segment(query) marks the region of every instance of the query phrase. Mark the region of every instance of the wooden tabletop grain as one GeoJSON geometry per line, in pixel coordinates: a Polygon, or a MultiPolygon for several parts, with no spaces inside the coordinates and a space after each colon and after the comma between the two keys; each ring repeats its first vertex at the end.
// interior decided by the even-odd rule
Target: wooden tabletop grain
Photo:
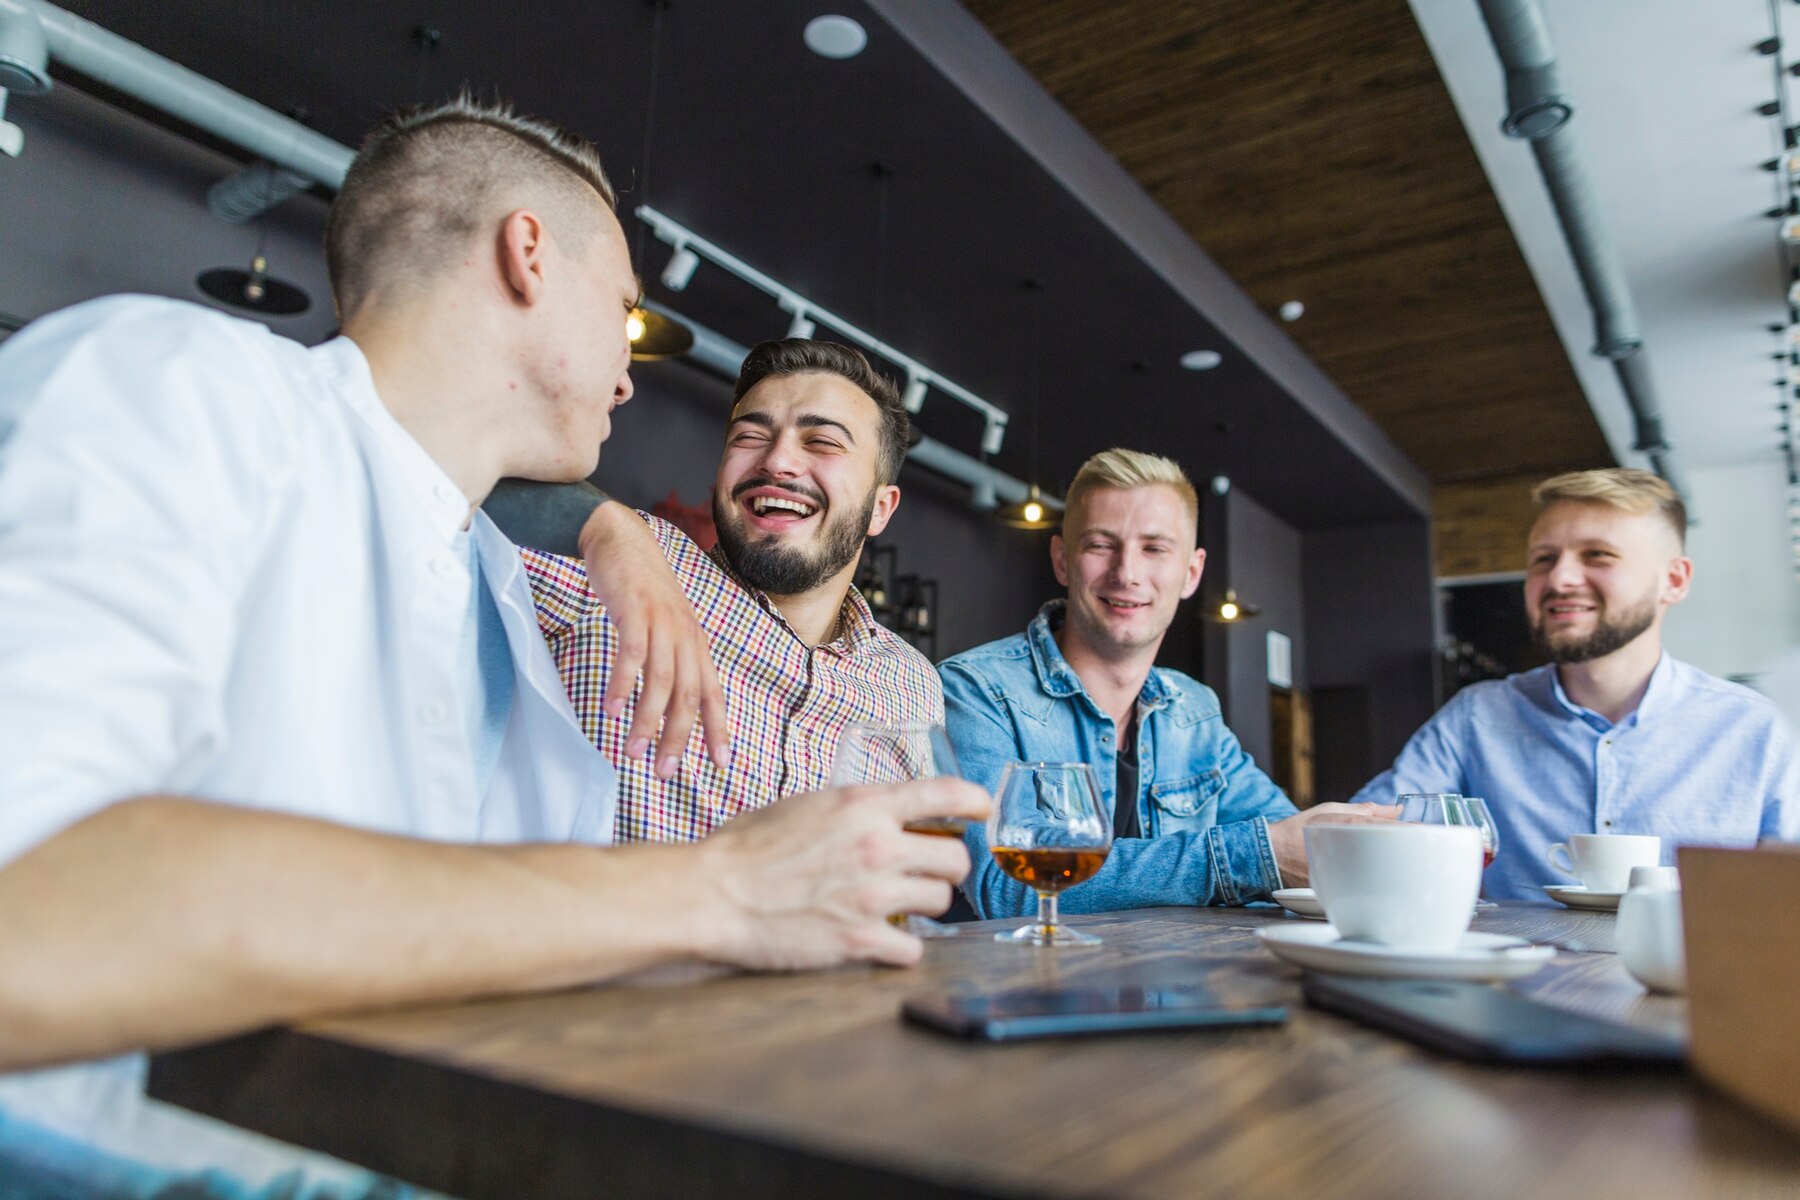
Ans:
{"type": "MultiPolygon", "coordinates": [[[[1296,919],[1266,909],[1156,909],[1075,919],[1106,940],[1098,949],[1048,951],[994,943],[989,935],[1018,921],[963,926],[963,936],[931,942],[918,969],[851,968],[802,976],[746,976],[705,969],[669,970],[583,991],[316,1022],[162,1056],[152,1065],[153,1095],[461,1197],[725,1196],[1217,1197],[1792,1197],[1800,1193],[1800,1141],[1681,1072],[1546,1071],[1460,1064],[1302,1003],[1298,971],[1274,959],[1254,938],[1259,925],[1296,919]],[[1067,983],[1088,974],[1182,957],[1226,998],[1290,1004],[1287,1026],[1004,1045],[967,1044],[901,1023],[901,1000],[934,990],[1067,983]]],[[[1612,915],[1508,905],[1477,915],[1474,928],[1574,946],[1518,988],[1552,1003],[1671,1034],[1685,1030],[1683,1001],[1646,995],[1612,955],[1612,915]]]]}

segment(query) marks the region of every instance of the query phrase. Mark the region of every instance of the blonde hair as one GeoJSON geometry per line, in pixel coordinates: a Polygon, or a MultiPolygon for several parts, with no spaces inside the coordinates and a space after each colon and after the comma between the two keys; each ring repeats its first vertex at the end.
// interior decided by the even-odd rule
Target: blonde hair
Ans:
{"type": "Polygon", "coordinates": [[[1063,523],[1066,530],[1071,515],[1079,511],[1087,494],[1101,488],[1128,489],[1153,485],[1167,486],[1175,490],[1197,528],[1200,502],[1195,488],[1177,462],[1162,456],[1116,447],[1092,456],[1081,466],[1066,493],[1063,523]]]}
{"type": "Polygon", "coordinates": [[[1684,546],[1688,515],[1681,497],[1667,481],[1652,472],[1629,468],[1606,468],[1562,474],[1539,483],[1532,491],[1532,500],[1541,510],[1557,502],[1599,503],[1636,515],[1659,513],[1676,535],[1684,546]]]}

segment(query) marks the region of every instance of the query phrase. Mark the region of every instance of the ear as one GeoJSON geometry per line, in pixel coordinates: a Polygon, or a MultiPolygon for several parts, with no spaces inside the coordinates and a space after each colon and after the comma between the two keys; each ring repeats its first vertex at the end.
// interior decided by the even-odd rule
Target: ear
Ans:
{"type": "Polygon", "coordinates": [[[900,489],[894,485],[884,485],[877,488],[867,532],[868,537],[875,537],[885,529],[898,506],[900,498],[900,489]]]}
{"type": "Polygon", "coordinates": [[[1187,567],[1186,577],[1183,588],[1180,594],[1182,599],[1186,599],[1194,595],[1199,586],[1203,573],[1206,551],[1202,548],[1196,548],[1193,552],[1187,567]]]}
{"type": "Polygon", "coordinates": [[[522,306],[533,306],[542,297],[545,285],[545,263],[548,246],[547,230],[541,218],[531,211],[522,209],[508,214],[503,220],[499,233],[498,246],[500,274],[512,299],[522,306]]]}
{"type": "Polygon", "coordinates": [[[1684,556],[1672,560],[1666,565],[1662,599],[1663,603],[1670,604],[1678,603],[1686,598],[1690,588],[1693,571],[1693,565],[1690,559],[1684,556]]]}
{"type": "Polygon", "coordinates": [[[1068,584],[1068,573],[1064,555],[1065,551],[1065,543],[1061,532],[1052,535],[1050,542],[1050,555],[1054,573],[1059,584],[1066,588],[1068,584]]]}

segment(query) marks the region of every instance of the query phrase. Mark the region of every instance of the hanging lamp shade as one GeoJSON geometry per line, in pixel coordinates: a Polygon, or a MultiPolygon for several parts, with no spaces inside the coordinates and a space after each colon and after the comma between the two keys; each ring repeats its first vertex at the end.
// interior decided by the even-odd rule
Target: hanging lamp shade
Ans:
{"type": "Polygon", "coordinates": [[[197,277],[196,284],[201,291],[213,299],[240,309],[270,315],[284,316],[301,314],[310,307],[310,299],[305,291],[296,286],[268,275],[266,258],[260,254],[253,258],[249,271],[232,268],[215,268],[204,271],[197,277]]]}
{"type": "Polygon", "coordinates": [[[1013,528],[1033,530],[1049,529],[1057,527],[1059,520],[1043,500],[1038,485],[1031,484],[1026,499],[1020,502],[1003,506],[994,510],[994,518],[1001,523],[1013,528]]]}
{"type": "Polygon", "coordinates": [[[693,332],[679,321],[641,306],[633,309],[626,319],[632,361],[657,361],[679,356],[692,348],[695,340],[693,332]]]}

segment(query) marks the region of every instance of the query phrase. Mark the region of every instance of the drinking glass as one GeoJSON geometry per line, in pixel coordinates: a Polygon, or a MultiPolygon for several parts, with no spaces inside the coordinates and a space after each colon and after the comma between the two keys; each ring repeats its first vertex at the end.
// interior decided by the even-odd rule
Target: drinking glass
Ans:
{"type": "MultiPolygon", "coordinates": [[[[1480,831],[1483,855],[1483,870],[1493,862],[1498,850],[1498,832],[1484,800],[1455,794],[1440,793],[1436,794],[1408,794],[1400,797],[1401,811],[1399,820],[1427,824],[1470,825],[1480,831]]],[[[1477,898],[1477,909],[1490,909],[1496,907],[1493,902],[1477,898]]]]}
{"type": "Polygon", "coordinates": [[[1091,878],[1103,865],[1112,841],[1111,815],[1103,810],[1094,772],[1087,763],[1016,762],[1006,767],[999,783],[994,811],[988,822],[988,844],[996,863],[1007,875],[1033,889],[1039,899],[1036,921],[1011,932],[994,935],[997,941],[1054,947],[1098,945],[1101,939],[1058,923],[1058,894],[1091,878]]]}
{"type": "MultiPolygon", "coordinates": [[[[834,786],[898,783],[911,780],[960,776],[958,765],[944,726],[924,723],[851,723],[844,731],[834,758],[831,781],[834,786]]],[[[918,914],[894,913],[888,917],[889,923],[921,937],[956,937],[957,928],[918,914]]],[[[928,817],[909,821],[903,826],[909,832],[960,838],[968,823],[962,817],[928,817]]]]}
{"type": "Polygon", "coordinates": [[[1402,822],[1432,824],[1458,824],[1467,822],[1453,819],[1453,814],[1459,814],[1462,796],[1452,793],[1403,794],[1399,798],[1400,812],[1397,819],[1402,822]]]}
{"type": "Polygon", "coordinates": [[[1461,804],[1467,819],[1463,822],[1477,827],[1481,831],[1484,859],[1484,869],[1492,864],[1497,856],[1499,841],[1497,826],[1483,798],[1474,797],[1461,797],[1461,804]]]}

